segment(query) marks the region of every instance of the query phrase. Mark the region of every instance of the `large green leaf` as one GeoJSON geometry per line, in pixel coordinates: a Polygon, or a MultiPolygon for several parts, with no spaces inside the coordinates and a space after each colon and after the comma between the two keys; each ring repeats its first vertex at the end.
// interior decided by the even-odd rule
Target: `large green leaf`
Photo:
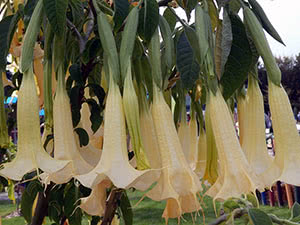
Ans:
{"type": "Polygon", "coordinates": [[[295,202],[291,210],[291,218],[289,219],[293,219],[300,216],[300,204],[296,202],[295,202]]]}
{"type": "Polygon", "coordinates": [[[166,66],[170,69],[172,69],[175,60],[174,43],[173,38],[172,40],[172,35],[170,27],[167,21],[164,17],[160,16],[159,24],[162,37],[164,42],[165,53],[166,59],[165,57],[166,66]]]}
{"type": "Polygon", "coordinates": [[[85,146],[87,146],[89,142],[89,136],[87,132],[82,128],[77,128],[73,131],[75,131],[79,137],[80,145],[80,147],[85,146]]]}
{"type": "Polygon", "coordinates": [[[69,0],[70,6],[72,13],[73,22],[75,25],[79,25],[79,24],[83,18],[84,12],[83,2],[80,0],[69,0]]]}
{"type": "Polygon", "coordinates": [[[241,5],[239,1],[240,0],[231,0],[229,3],[229,8],[232,13],[237,14],[239,11],[241,7],[241,5]]]}
{"type": "Polygon", "coordinates": [[[26,29],[31,17],[35,7],[38,1],[39,0],[29,0],[25,2],[27,3],[26,4],[24,8],[24,21],[25,29],[26,29]]]}
{"type": "Polygon", "coordinates": [[[113,18],[114,22],[114,30],[117,31],[119,30],[123,23],[129,12],[129,1],[127,0],[115,0],[114,3],[114,14],[113,18]]]}
{"type": "Polygon", "coordinates": [[[32,206],[36,196],[38,193],[43,191],[43,187],[41,185],[39,181],[35,180],[29,183],[29,184],[22,195],[21,204],[21,211],[22,215],[26,221],[30,224],[32,217],[32,206]]]}
{"type": "Polygon", "coordinates": [[[233,38],[232,34],[232,30],[231,23],[227,10],[224,9],[223,13],[222,30],[222,37],[221,46],[222,50],[221,59],[221,77],[224,70],[224,68],[231,50],[232,42],[233,38]]]}
{"type": "Polygon", "coordinates": [[[74,182],[69,182],[66,186],[64,190],[64,203],[63,205],[64,209],[64,213],[67,218],[68,218],[69,222],[70,225],[81,225],[82,216],[82,212],[77,206],[81,203],[78,201],[81,196],[78,186],[75,185],[74,182]]]}
{"type": "Polygon", "coordinates": [[[208,12],[210,17],[212,30],[214,31],[217,26],[219,18],[218,12],[214,2],[213,0],[209,0],[208,2],[207,0],[208,8],[208,12]]]}
{"type": "Polygon", "coordinates": [[[221,80],[221,84],[223,87],[223,95],[226,100],[239,88],[240,88],[247,78],[249,72],[251,68],[252,62],[252,53],[245,29],[244,25],[240,19],[238,15],[229,15],[231,22],[233,39],[232,44],[231,50],[224,68],[224,72],[221,80]]]}
{"type": "Polygon", "coordinates": [[[171,31],[173,31],[177,22],[177,18],[176,17],[172,12],[170,8],[168,8],[164,11],[163,16],[166,20],[168,23],[170,27],[171,31]]]}
{"type": "Polygon", "coordinates": [[[182,84],[185,89],[191,89],[195,82],[199,77],[200,68],[198,63],[197,63],[195,55],[191,46],[186,36],[185,32],[181,32],[177,45],[176,58],[176,64],[177,68],[180,73],[182,84]]]}
{"type": "Polygon", "coordinates": [[[253,11],[260,21],[264,29],[276,40],[284,45],[285,45],[280,36],[269,20],[263,9],[256,0],[249,0],[249,2],[252,7],[252,9],[253,11]]]}
{"type": "Polygon", "coordinates": [[[101,115],[101,109],[97,103],[94,99],[88,99],[85,101],[89,104],[90,108],[90,114],[91,128],[94,133],[98,130],[103,120],[103,117],[101,115]]]}
{"type": "Polygon", "coordinates": [[[43,0],[44,8],[46,15],[50,23],[55,34],[61,37],[64,33],[64,32],[66,25],[66,15],[68,4],[68,0],[43,0]]]}
{"type": "Polygon", "coordinates": [[[270,218],[266,213],[259,209],[255,208],[252,208],[248,210],[248,214],[251,221],[253,225],[271,225],[273,224],[271,219],[270,218]]]}
{"type": "Polygon", "coordinates": [[[121,198],[120,207],[122,214],[123,220],[124,218],[124,224],[127,225],[132,225],[133,223],[133,214],[131,205],[128,197],[126,193],[126,191],[124,191],[121,198]]]}
{"type": "Polygon", "coordinates": [[[6,17],[0,21],[0,71],[3,70],[5,70],[7,62],[7,56],[9,47],[7,43],[8,43],[8,37],[10,25],[13,19],[13,15],[6,17]]]}
{"type": "Polygon", "coordinates": [[[152,36],[156,30],[158,26],[159,22],[159,8],[158,4],[156,0],[144,0],[144,3],[139,13],[139,18],[138,33],[142,39],[143,39],[148,42],[150,42],[152,36]]]}

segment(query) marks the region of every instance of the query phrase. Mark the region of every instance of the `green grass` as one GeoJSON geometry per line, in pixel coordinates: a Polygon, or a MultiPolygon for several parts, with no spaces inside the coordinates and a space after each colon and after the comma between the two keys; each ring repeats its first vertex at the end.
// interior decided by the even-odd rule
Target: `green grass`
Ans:
{"type": "MultiPolygon", "coordinates": [[[[133,208],[133,225],[146,225],[150,224],[157,225],[165,225],[165,220],[161,217],[165,206],[165,201],[160,202],[156,202],[146,197],[141,203],[135,206],[138,201],[143,197],[143,193],[136,191],[128,191],[128,195],[130,199],[131,204],[133,208]]],[[[16,206],[10,201],[0,201],[0,216],[2,216],[2,225],[25,225],[26,223],[23,217],[18,217],[7,219],[3,219],[4,216],[16,210],[16,206]]],[[[204,211],[206,224],[208,224],[216,219],[211,198],[205,196],[202,206],[204,211]]],[[[287,207],[281,208],[277,207],[261,206],[259,207],[267,213],[271,213],[276,215],[280,218],[286,218],[286,219],[290,217],[290,213],[287,207]]],[[[194,224],[190,214],[185,214],[181,220],[181,224],[186,225],[203,224],[203,219],[201,210],[199,213],[194,224]]],[[[177,219],[169,219],[169,225],[177,225],[177,219]]],[[[238,220],[234,223],[237,225],[241,225],[245,224],[242,220],[238,220]]],[[[87,219],[85,218],[82,223],[82,225],[88,225],[87,219]]],[[[47,217],[46,225],[50,225],[51,223],[47,217]]],[[[121,221],[121,225],[124,225],[123,221],[121,221]]]]}
{"type": "Polygon", "coordinates": [[[3,217],[12,212],[16,210],[16,205],[14,205],[13,206],[12,201],[0,201],[0,216],[3,217]]]}

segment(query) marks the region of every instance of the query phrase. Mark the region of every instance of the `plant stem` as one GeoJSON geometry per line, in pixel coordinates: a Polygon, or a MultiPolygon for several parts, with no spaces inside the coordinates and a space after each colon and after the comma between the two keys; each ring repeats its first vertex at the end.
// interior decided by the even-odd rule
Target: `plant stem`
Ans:
{"type": "Polygon", "coordinates": [[[48,185],[44,193],[43,192],[39,192],[38,195],[38,201],[36,207],[35,212],[30,225],[42,225],[44,221],[44,219],[47,215],[48,211],[48,203],[50,195],[51,190],[54,185],[54,183],[50,183],[52,184],[48,185]]]}
{"type": "Polygon", "coordinates": [[[118,206],[118,204],[121,198],[123,193],[123,189],[112,189],[112,190],[106,203],[106,207],[105,212],[103,219],[101,223],[101,225],[110,225],[114,217],[116,210],[118,206]]]}

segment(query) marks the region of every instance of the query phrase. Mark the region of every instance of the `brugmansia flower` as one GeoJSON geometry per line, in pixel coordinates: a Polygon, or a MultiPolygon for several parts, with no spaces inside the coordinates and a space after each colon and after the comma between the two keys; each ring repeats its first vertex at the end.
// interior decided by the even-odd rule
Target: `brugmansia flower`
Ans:
{"type": "Polygon", "coordinates": [[[197,158],[196,167],[195,171],[198,176],[202,178],[204,175],[205,170],[206,166],[207,149],[206,138],[206,133],[203,128],[200,128],[200,130],[198,140],[198,147],[197,158]]]}
{"type": "Polygon", "coordinates": [[[108,94],[106,102],[104,132],[104,143],[101,158],[96,167],[90,173],[75,177],[83,184],[83,185],[90,188],[95,186],[108,177],[117,188],[125,188],[134,187],[140,190],[145,190],[154,182],[152,178],[153,174],[157,171],[151,171],[147,170],[139,171],[135,169],[129,164],[126,140],[126,134],[125,121],[121,94],[118,86],[114,82],[111,76],[108,94]]]}
{"type": "Polygon", "coordinates": [[[222,173],[219,177],[217,181],[212,187],[214,189],[218,189],[216,194],[214,195],[214,199],[220,199],[224,200],[230,197],[240,197],[240,195],[244,193],[255,192],[257,187],[261,187],[255,174],[251,169],[242,150],[235,132],[235,129],[231,119],[231,115],[223,97],[218,88],[215,96],[211,91],[209,94],[209,103],[208,105],[210,113],[212,127],[218,151],[221,169],[222,173]]]}
{"type": "Polygon", "coordinates": [[[247,97],[242,96],[238,96],[237,101],[237,110],[238,118],[239,136],[239,141],[241,146],[243,143],[244,138],[248,137],[246,136],[245,135],[245,129],[246,111],[247,97]]]}
{"type": "Polygon", "coordinates": [[[9,144],[10,140],[9,140],[7,124],[6,125],[6,120],[4,104],[4,86],[2,80],[2,76],[5,77],[6,77],[4,73],[0,73],[1,76],[0,81],[0,148],[7,148],[9,144]]]}
{"type": "Polygon", "coordinates": [[[272,182],[277,178],[275,173],[271,171],[267,172],[267,169],[271,167],[272,163],[272,158],[268,155],[265,137],[265,124],[263,98],[259,87],[257,82],[253,76],[249,76],[248,83],[247,98],[247,102],[245,106],[245,111],[246,115],[244,123],[244,131],[243,133],[245,138],[243,139],[242,146],[249,163],[251,167],[254,171],[259,177],[261,181],[264,185],[264,187],[268,187],[272,185],[272,182]]]}
{"type": "Polygon", "coordinates": [[[275,159],[274,161],[277,167],[277,172],[275,167],[273,168],[273,172],[279,174],[279,178],[275,180],[280,180],[286,183],[299,186],[300,184],[300,177],[299,165],[298,161],[300,158],[300,140],[292,110],[287,94],[282,86],[278,86],[272,83],[269,79],[268,86],[269,103],[272,119],[272,124],[274,132],[275,140],[275,159]]]}
{"type": "Polygon", "coordinates": [[[190,148],[190,130],[189,126],[187,122],[185,106],[185,103],[184,106],[182,110],[181,116],[181,120],[178,129],[178,135],[181,145],[184,155],[187,161],[188,161],[189,154],[190,148]]]}
{"type": "Polygon", "coordinates": [[[218,177],[218,153],[215,140],[214,134],[212,129],[210,113],[209,102],[206,103],[205,118],[206,138],[206,166],[204,174],[203,179],[208,181],[210,184],[214,184],[216,181],[218,177]]]}
{"type": "Polygon", "coordinates": [[[39,92],[39,103],[40,107],[42,107],[44,103],[44,91],[43,77],[44,71],[43,64],[42,59],[43,61],[43,54],[40,56],[35,58],[33,62],[34,68],[34,73],[37,79],[38,86],[39,92]]]}
{"type": "Polygon", "coordinates": [[[75,135],[73,131],[73,127],[71,111],[70,102],[67,92],[65,88],[65,77],[63,72],[63,68],[60,66],[58,69],[58,83],[55,97],[53,107],[54,129],[54,158],[62,160],[69,160],[72,162],[62,170],[55,173],[49,174],[49,177],[47,179],[59,184],[68,182],[71,178],[77,175],[85,174],[92,170],[92,166],[87,163],[80,154],[75,135]]]}
{"type": "Polygon", "coordinates": [[[146,195],[150,198],[156,201],[167,200],[166,208],[163,213],[163,217],[168,221],[168,218],[179,218],[184,213],[188,213],[197,211],[201,208],[196,195],[201,189],[201,185],[197,176],[190,168],[184,156],[174,123],[170,109],[164,99],[162,92],[158,90],[158,88],[154,83],[154,89],[153,104],[151,109],[156,133],[158,138],[158,142],[162,165],[162,170],[161,175],[155,187],[149,191],[146,195]]]}
{"type": "Polygon", "coordinates": [[[155,130],[154,124],[150,109],[149,108],[145,94],[142,89],[140,92],[140,119],[141,135],[143,143],[145,148],[145,152],[150,165],[152,169],[157,169],[161,168],[161,162],[157,137],[155,130]]]}
{"type": "Polygon", "coordinates": [[[80,208],[90,215],[97,216],[103,216],[105,211],[106,205],[106,197],[107,199],[106,189],[111,187],[112,183],[108,180],[103,180],[103,181],[95,186],[92,190],[89,196],[84,198],[81,198],[80,208]]]}
{"type": "Polygon", "coordinates": [[[190,138],[189,151],[187,160],[190,166],[194,171],[196,167],[196,166],[198,146],[198,137],[197,133],[198,133],[197,126],[197,122],[194,111],[192,114],[191,112],[191,119],[189,123],[189,130],[190,138]]]}
{"type": "Polygon", "coordinates": [[[151,168],[150,167],[148,160],[144,151],[144,148],[141,136],[140,122],[139,111],[138,99],[133,85],[131,71],[131,63],[129,63],[124,83],[123,98],[123,106],[125,114],[126,119],[126,123],[128,128],[134,152],[135,157],[137,164],[137,169],[142,170],[151,168]]]}
{"type": "Polygon", "coordinates": [[[22,180],[23,175],[39,168],[48,173],[53,173],[58,171],[69,165],[69,160],[57,160],[50,157],[44,150],[42,146],[40,131],[39,109],[38,98],[34,78],[33,70],[31,66],[23,75],[22,83],[20,88],[17,106],[18,107],[17,114],[18,140],[18,150],[15,159],[11,162],[4,165],[4,169],[0,171],[1,175],[10,179],[17,180],[22,180]]]}

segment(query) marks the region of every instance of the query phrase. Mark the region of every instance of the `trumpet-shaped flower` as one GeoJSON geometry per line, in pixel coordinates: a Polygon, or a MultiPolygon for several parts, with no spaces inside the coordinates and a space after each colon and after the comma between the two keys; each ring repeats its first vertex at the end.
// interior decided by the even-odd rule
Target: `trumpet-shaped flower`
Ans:
{"type": "Polygon", "coordinates": [[[279,178],[275,180],[280,180],[286,183],[295,185],[300,186],[300,173],[298,161],[300,158],[300,140],[292,110],[287,94],[282,86],[278,86],[274,84],[269,79],[268,91],[270,108],[275,139],[275,161],[276,167],[273,168],[273,172],[279,174],[279,178]]]}
{"type": "Polygon", "coordinates": [[[54,173],[70,165],[70,161],[66,160],[58,160],[50,157],[44,150],[42,146],[40,131],[39,108],[38,98],[34,78],[33,70],[30,67],[29,70],[24,73],[21,87],[19,92],[17,117],[18,135],[18,150],[15,159],[11,162],[4,165],[4,169],[0,170],[1,175],[14,180],[21,180],[25,174],[39,168],[48,173],[54,173]]]}
{"type": "Polygon", "coordinates": [[[146,195],[156,201],[167,200],[167,204],[163,214],[166,221],[170,218],[179,218],[182,214],[196,211],[201,208],[196,195],[201,189],[201,185],[197,176],[191,169],[184,156],[181,146],[172,117],[172,114],[164,99],[162,92],[158,90],[158,88],[154,83],[154,89],[153,104],[151,109],[156,133],[158,138],[158,143],[162,164],[162,170],[161,175],[155,187],[150,190],[146,195]]]}
{"type": "Polygon", "coordinates": [[[73,177],[77,175],[85,174],[92,170],[92,166],[87,163],[80,154],[78,146],[76,142],[76,138],[73,130],[73,126],[71,112],[70,101],[65,88],[65,84],[64,75],[61,67],[59,67],[58,72],[58,84],[53,106],[54,130],[54,158],[62,160],[69,160],[72,162],[63,170],[59,171],[56,173],[49,174],[48,180],[50,180],[56,183],[64,183],[69,181],[73,177]]]}
{"type": "Polygon", "coordinates": [[[221,169],[224,174],[218,178],[218,180],[212,187],[214,190],[218,185],[217,192],[213,197],[216,199],[220,199],[224,200],[230,197],[240,197],[240,195],[245,193],[254,192],[257,188],[263,186],[258,181],[257,177],[250,167],[242,150],[235,132],[234,126],[232,122],[229,110],[222,95],[218,89],[215,96],[211,91],[209,94],[209,102],[208,106],[210,111],[211,122],[219,157],[221,169]]]}
{"type": "Polygon", "coordinates": [[[96,167],[89,173],[76,177],[84,186],[92,188],[108,177],[117,188],[125,188],[134,187],[140,190],[145,190],[156,180],[152,178],[157,171],[146,170],[140,171],[136,170],[129,164],[126,140],[126,135],[125,120],[122,102],[122,98],[118,86],[114,82],[111,78],[110,82],[105,111],[104,138],[104,143],[101,158],[96,167]]]}
{"type": "Polygon", "coordinates": [[[272,159],[269,155],[267,149],[265,137],[265,129],[264,112],[263,97],[257,82],[253,77],[249,76],[248,83],[247,98],[247,102],[245,107],[245,111],[246,115],[244,123],[244,131],[243,133],[245,138],[243,139],[242,146],[249,163],[251,167],[258,176],[263,184],[263,187],[270,187],[274,181],[277,177],[276,174],[271,171],[267,172],[267,169],[271,167],[272,163],[272,159]]]}

